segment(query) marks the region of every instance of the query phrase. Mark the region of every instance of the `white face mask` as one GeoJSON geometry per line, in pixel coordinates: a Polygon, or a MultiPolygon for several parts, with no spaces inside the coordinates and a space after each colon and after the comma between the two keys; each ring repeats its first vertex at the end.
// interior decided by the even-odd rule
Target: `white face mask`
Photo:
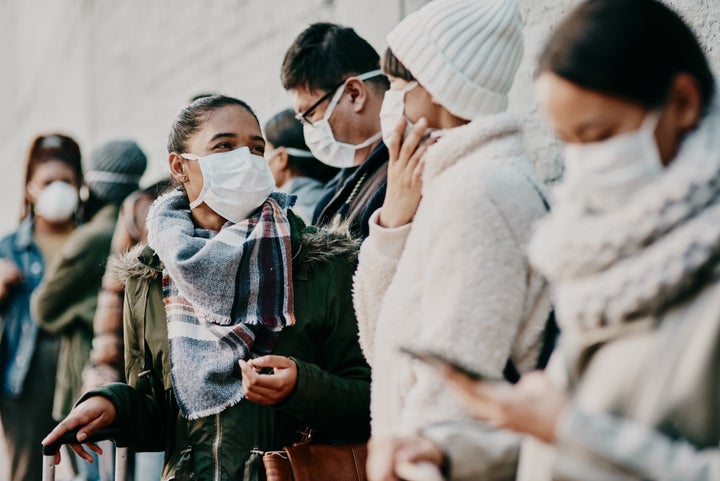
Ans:
{"type": "Polygon", "coordinates": [[[237,223],[250,217],[257,208],[261,206],[275,187],[275,181],[264,157],[251,154],[248,147],[242,147],[235,150],[213,154],[202,157],[192,154],[180,154],[185,159],[198,161],[203,177],[203,187],[198,197],[190,205],[191,209],[197,207],[203,202],[219,215],[231,222],[237,223]]]}
{"type": "MultiPolygon", "coordinates": [[[[332,98],[321,120],[310,125],[306,123],[304,127],[304,134],[305,140],[310,150],[317,159],[324,163],[333,167],[340,168],[352,167],[355,162],[355,153],[360,149],[370,146],[382,137],[381,131],[357,145],[340,142],[335,139],[329,120],[345,89],[345,84],[343,83],[332,98]]],[[[356,76],[360,80],[364,80],[383,74],[379,69],[356,76]]]]}
{"type": "Polygon", "coordinates": [[[569,183],[580,186],[585,194],[590,208],[597,211],[611,210],[624,205],[631,196],[641,188],[655,179],[664,171],[654,134],[659,118],[658,111],[647,114],[641,126],[637,130],[617,135],[603,141],[583,144],[566,144],[565,149],[566,178],[569,183]]]}
{"type": "Polygon", "coordinates": [[[385,92],[380,112],[380,119],[383,142],[387,145],[396,127],[403,117],[406,121],[406,125],[403,137],[403,141],[408,136],[414,124],[404,116],[404,98],[406,93],[414,89],[418,84],[415,80],[408,83],[405,87],[399,90],[395,90],[391,89],[385,92]]]}
{"type": "Polygon", "coordinates": [[[68,221],[73,215],[77,208],[79,200],[78,190],[68,183],[61,181],[55,181],[45,187],[40,193],[36,200],[34,207],[35,214],[52,223],[62,223],[68,221]]]}

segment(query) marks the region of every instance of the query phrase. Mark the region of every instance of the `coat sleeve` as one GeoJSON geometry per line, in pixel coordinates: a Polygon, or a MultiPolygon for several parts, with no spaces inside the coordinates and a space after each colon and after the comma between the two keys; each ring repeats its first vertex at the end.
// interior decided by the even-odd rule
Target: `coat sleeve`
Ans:
{"type": "Polygon", "coordinates": [[[369,430],[370,369],[364,358],[358,342],[357,324],[352,307],[351,288],[353,266],[349,261],[336,263],[329,280],[326,300],[327,318],[332,326],[328,336],[322,341],[321,352],[323,353],[322,366],[294,358],[298,368],[298,381],[293,395],[276,408],[292,415],[302,423],[323,431],[332,438],[347,439],[348,433],[353,433],[354,438],[360,436],[365,440],[369,430]]]}
{"type": "MultiPolygon", "coordinates": [[[[502,206],[485,190],[478,188],[471,192],[464,192],[459,188],[448,194],[448,202],[430,207],[437,210],[424,217],[422,226],[417,218],[413,227],[422,238],[427,254],[416,261],[424,264],[422,276],[416,280],[421,294],[417,321],[417,347],[431,349],[491,378],[500,379],[522,320],[526,301],[528,269],[522,241],[515,236],[516,215],[512,211],[513,203],[501,197],[502,206]],[[473,209],[447,207],[461,204],[466,196],[474,196],[473,209]],[[431,219],[443,219],[442,226],[424,221],[431,219]]],[[[422,425],[465,416],[454,397],[440,381],[436,369],[414,362],[411,367],[415,382],[407,392],[400,424],[403,430],[414,431],[422,425]]]]}
{"type": "Polygon", "coordinates": [[[574,450],[581,449],[601,458],[605,461],[640,479],[652,479],[660,481],[708,481],[720,479],[720,446],[699,449],[684,440],[674,440],[651,428],[617,416],[596,413],[588,414],[571,405],[562,416],[556,429],[558,446],[568,446],[574,450]]]}
{"type": "Polygon", "coordinates": [[[89,224],[80,228],[69,238],[61,252],[46,272],[42,282],[34,292],[31,299],[31,308],[34,317],[41,326],[50,333],[58,334],[65,330],[74,328],[73,324],[79,320],[88,330],[92,332],[92,319],[103,274],[110,247],[112,231],[102,232],[89,224]]]}
{"type": "Polygon", "coordinates": [[[141,378],[139,374],[144,366],[142,355],[144,351],[145,337],[139,330],[140,321],[135,309],[145,309],[145,301],[142,297],[143,290],[150,287],[132,279],[128,281],[126,294],[124,298],[123,314],[126,372],[128,383],[115,383],[89,391],[79,402],[88,397],[98,395],[106,397],[114,404],[117,410],[117,417],[113,423],[113,427],[122,427],[130,436],[130,446],[137,451],[163,451],[165,447],[165,433],[171,416],[167,408],[168,404],[166,397],[171,395],[164,390],[162,380],[153,384],[153,379],[161,380],[162,376],[155,372],[141,378]],[[163,392],[155,392],[156,386],[163,392]]]}
{"type": "Polygon", "coordinates": [[[353,289],[353,301],[358,323],[360,344],[364,354],[372,367],[373,361],[374,337],[377,318],[386,292],[393,278],[408,235],[411,229],[411,224],[391,229],[382,227],[377,223],[382,209],[378,209],[369,219],[370,234],[363,243],[360,250],[358,267],[354,276],[353,289]]]}

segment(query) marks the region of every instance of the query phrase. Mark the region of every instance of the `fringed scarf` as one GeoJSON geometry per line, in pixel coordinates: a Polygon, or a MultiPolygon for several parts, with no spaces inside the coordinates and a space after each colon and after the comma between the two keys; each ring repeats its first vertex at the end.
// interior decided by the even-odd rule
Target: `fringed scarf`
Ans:
{"type": "Polygon", "coordinates": [[[159,198],[153,205],[148,216],[148,242],[164,264],[163,277],[164,300],[167,317],[172,383],[179,406],[185,418],[195,419],[218,413],[240,401],[243,396],[238,361],[270,353],[280,331],[295,322],[293,308],[291,233],[286,211],[295,197],[277,193],[272,194],[253,217],[236,224],[228,223],[218,232],[196,228],[191,217],[187,196],[183,192],[175,191],[159,198]]]}

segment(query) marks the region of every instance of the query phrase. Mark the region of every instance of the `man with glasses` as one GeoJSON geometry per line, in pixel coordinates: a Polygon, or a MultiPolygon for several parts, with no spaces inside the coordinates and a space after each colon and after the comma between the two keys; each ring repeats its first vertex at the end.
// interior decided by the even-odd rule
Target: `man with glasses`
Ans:
{"type": "Polygon", "coordinates": [[[282,66],[281,79],[284,87],[291,94],[296,117],[303,123],[305,140],[312,153],[322,162],[341,169],[338,175],[328,183],[325,193],[316,208],[313,223],[320,226],[346,221],[354,234],[364,238],[368,235],[368,219],[373,212],[382,206],[384,200],[388,153],[382,141],[379,114],[384,94],[390,85],[379,69],[379,57],[376,51],[352,29],[329,23],[317,23],[310,26],[297,37],[286,53],[282,66]]]}

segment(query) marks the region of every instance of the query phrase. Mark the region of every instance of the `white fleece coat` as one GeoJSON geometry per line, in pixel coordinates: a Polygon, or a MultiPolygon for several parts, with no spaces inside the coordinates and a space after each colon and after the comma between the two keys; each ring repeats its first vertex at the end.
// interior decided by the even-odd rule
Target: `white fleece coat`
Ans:
{"type": "Polygon", "coordinates": [[[435,371],[397,351],[405,345],[438,351],[490,377],[500,378],[509,356],[522,373],[534,368],[550,306],[546,282],[530,268],[525,252],[533,223],[546,213],[542,198],[544,191],[524,150],[518,121],[511,114],[503,113],[485,117],[446,132],[426,153],[423,179],[423,196],[412,224],[393,229],[384,229],[377,224],[378,212],[371,219],[369,236],[362,245],[354,285],[354,302],[358,319],[361,346],[373,370],[371,409],[373,436],[409,433],[434,422],[465,418],[460,408],[435,371]]]}

